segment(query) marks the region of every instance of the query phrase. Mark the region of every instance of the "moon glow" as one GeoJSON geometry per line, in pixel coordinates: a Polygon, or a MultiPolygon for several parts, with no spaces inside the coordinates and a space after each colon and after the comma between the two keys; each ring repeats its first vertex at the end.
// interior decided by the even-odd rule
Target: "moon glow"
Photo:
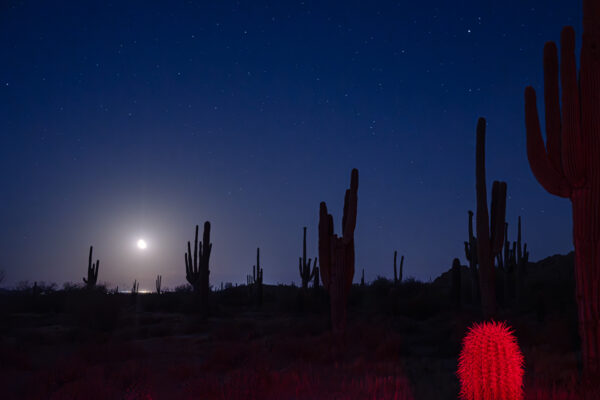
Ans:
{"type": "Polygon", "coordinates": [[[145,250],[147,248],[147,244],[145,240],[140,238],[137,242],[137,245],[138,249],[143,250],[145,250]]]}

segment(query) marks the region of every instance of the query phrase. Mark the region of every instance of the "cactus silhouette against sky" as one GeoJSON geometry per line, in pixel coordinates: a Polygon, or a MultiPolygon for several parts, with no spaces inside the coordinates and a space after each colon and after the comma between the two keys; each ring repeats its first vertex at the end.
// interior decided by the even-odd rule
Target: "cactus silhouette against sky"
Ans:
{"type": "Polygon", "coordinates": [[[550,42],[546,43],[543,56],[546,141],[544,145],[538,114],[535,90],[530,86],[525,89],[525,114],[527,137],[527,155],[532,172],[538,181],[549,193],[572,200],[573,236],[575,251],[576,296],[578,308],[579,330],[582,341],[583,364],[586,372],[595,375],[600,374],[600,3],[596,0],[583,0],[583,36],[580,60],[580,69],[578,74],[575,53],[575,33],[573,27],[564,27],[561,37],[560,73],[556,43],[550,42]]]}
{"type": "Polygon", "coordinates": [[[346,190],[342,223],[342,236],[338,237],[334,232],[333,216],[329,214],[325,202],[320,202],[319,231],[319,248],[320,270],[323,286],[329,291],[330,299],[332,327],[335,332],[344,331],[346,324],[346,303],[353,279],[355,266],[354,239],[354,232],[356,224],[357,208],[358,170],[352,169],[350,188],[346,190]]]}
{"type": "Polygon", "coordinates": [[[502,251],[504,236],[506,200],[506,182],[494,181],[492,186],[491,217],[488,213],[486,180],[485,161],[485,142],[486,122],[485,118],[480,118],[477,127],[476,150],[476,182],[477,204],[476,224],[477,240],[477,256],[479,267],[479,278],[482,309],[484,317],[489,318],[496,315],[496,298],[495,281],[494,258],[502,251]]]}
{"type": "Polygon", "coordinates": [[[263,269],[260,265],[260,248],[257,248],[256,261],[256,265],[253,266],[253,284],[255,289],[257,305],[262,307],[263,295],[263,269]]]}
{"type": "Polygon", "coordinates": [[[93,246],[90,246],[87,274],[87,278],[83,278],[83,282],[85,283],[88,288],[92,288],[96,286],[98,276],[99,266],[99,259],[94,264],[92,261],[93,246]]]}
{"type": "Polygon", "coordinates": [[[299,272],[301,277],[302,283],[302,288],[305,289],[308,287],[308,283],[313,279],[316,273],[318,273],[317,262],[317,258],[314,259],[313,265],[311,270],[311,258],[306,259],[306,233],[307,229],[305,226],[303,229],[303,250],[302,257],[299,258],[299,272]]]}
{"type": "Polygon", "coordinates": [[[196,225],[195,233],[193,259],[190,241],[187,244],[188,249],[185,255],[186,273],[186,279],[192,286],[195,293],[199,295],[200,299],[201,315],[208,316],[208,298],[210,289],[209,284],[209,261],[212,248],[212,243],[210,243],[210,222],[206,221],[204,225],[203,237],[203,241],[198,244],[198,225],[196,225]]]}

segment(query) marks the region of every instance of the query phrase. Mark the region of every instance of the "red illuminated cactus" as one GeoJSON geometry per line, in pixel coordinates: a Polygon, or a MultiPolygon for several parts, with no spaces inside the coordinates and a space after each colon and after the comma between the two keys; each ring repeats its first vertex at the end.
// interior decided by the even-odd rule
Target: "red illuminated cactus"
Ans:
{"type": "Polygon", "coordinates": [[[525,89],[525,110],[527,138],[527,154],[532,172],[542,186],[550,193],[571,200],[573,212],[573,236],[575,251],[576,296],[578,308],[579,330],[581,338],[584,369],[588,375],[600,375],[600,0],[583,0],[583,38],[581,52],[579,77],[577,71],[575,52],[575,34],[572,27],[564,27],[561,37],[560,77],[561,94],[559,88],[559,63],[556,44],[547,42],[544,48],[544,90],[546,137],[546,145],[542,137],[536,102],[536,95],[532,86],[525,89]]]}
{"type": "Polygon", "coordinates": [[[466,400],[521,400],[523,396],[523,358],[515,337],[505,323],[492,321],[473,325],[463,340],[463,346],[459,358],[458,375],[461,386],[460,398],[466,400]]]}
{"type": "Polygon", "coordinates": [[[346,190],[342,222],[342,236],[338,237],[334,232],[332,215],[328,213],[326,202],[320,202],[319,231],[319,248],[320,272],[324,287],[329,291],[330,297],[332,327],[334,331],[344,331],[346,321],[346,306],[348,294],[352,284],[355,266],[354,241],[354,232],[356,224],[358,179],[358,169],[352,169],[350,188],[346,190]]]}

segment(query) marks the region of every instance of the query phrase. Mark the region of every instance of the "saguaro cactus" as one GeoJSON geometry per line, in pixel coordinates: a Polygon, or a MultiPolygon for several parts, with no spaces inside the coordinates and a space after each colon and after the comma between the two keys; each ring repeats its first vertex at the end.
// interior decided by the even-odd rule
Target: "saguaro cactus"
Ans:
{"type": "Polygon", "coordinates": [[[333,216],[329,213],[325,202],[320,202],[319,233],[319,251],[321,279],[324,287],[328,290],[330,297],[332,327],[334,331],[339,332],[345,330],[346,318],[346,306],[348,294],[352,284],[355,266],[354,241],[354,232],[356,224],[357,208],[358,170],[352,169],[350,188],[346,190],[342,223],[342,236],[338,237],[334,232],[333,216]]]}
{"type": "Polygon", "coordinates": [[[92,258],[93,246],[90,246],[87,274],[87,280],[84,276],[83,281],[88,288],[92,288],[96,286],[98,276],[99,264],[99,260],[96,261],[96,263],[92,263],[92,258]]]}
{"type": "Polygon", "coordinates": [[[256,265],[253,266],[253,283],[255,288],[257,304],[260,306],[262,305],[263,293],[263,270],[260,266],[260,250],[261,249],[257,248],[257,260],[256,265]]]}
{"type": "Polygon", "coordinates": [[[161,275],[157,275],[156,282],[156,290],[157,294],[161,294],[161,289],[162,277],[161,275]]]}
{"type": "Polygon", "coordinates": [[[308,289],[308,284],[314,277],[317,272],[318,274],[318,269],[316,266],[317,262],[317,258],[314,259],[312,270],[311,269],[311,258],[306,259],[306,235],[307,229],[305,226],[303,229],[303,255],[299,259],[299,271],[302,281],[302,289],[308,289]]]}
{"type": "Polygon", "coordinates": [[[561,36],[560,81],[563,96],[559,98],[559,64],[556,44],[548,41],[544,48],[544,92],[546,131],[546,145],[543,140],[538,115],[535,90],[531,87],[525,88],[525,114],[527,137],[527,155],[532,172],[538,181],[549,193],[572,200],[573,236],[575,251],[576,294],[584,369],[588,374],[600,375],[600,94],[600,3],[596,0],[583,0],[583,36],[578,77],[575,54],[575,35],[573,27],[564,27],[561,36]]]}
{"type": "Polygon", "coordinates": [[[137,295],[139,290],[139,282],[136,281],[138,280],[134,280],[133,285],[131,290],[131,294],[133,295],[137,295]]]}
{"type": "Polygon", "coordinates": [[[488,213],[485,163],[485,138],[486,122],[484,118],[480,118],[477,127],[476,152],[476,182],[477,204],[476,226],[477,234],[477,255],[479,266],[479,275],[482,309],[483,313],[486,318],[494,317],[496,310],[495,275],[494,266],[494,259],[502,250],[504,237],[506,198],[506,182],[494,181],[492,186],[491,219],[488,213]]]}
{"type": "Polygon", "coordinates": [[[469,210],[468,213],[468,241],[464,241],[465,255],[469,263],[469,268],[471,279],[471,299],[474,304],[477,303],[480,297],[479,290],[479,276],[478,271],[477,248],[477,239],[473,233],[473,211],[469,210]]]}
{"type": "Polygon", "coordinates": [[[205,317],[208,313],[208,298],[210,289],[209,284],[209,261],[212,248],[212,243],[210,243],[210,222],[206,221],[204,225],[203,240],[198,246],[198,225],[196,225],[195,234],[193,260],[190,241],[187,244],[188,249],[185,255],[186,273],[186,280],[192,285],[194,292],[200,296],[201,312],[205,317]]]}
{"type": "Polygon", "coordinates": [[[394,251],[394,261],[393,265],[394,271],[394,285],[397,285],[401,283],[403,279],[403,268],[404,256],[401,256],[401,258],[399,266],[399,273],[398,275],[397,262],[397,251],[394,251]]]}

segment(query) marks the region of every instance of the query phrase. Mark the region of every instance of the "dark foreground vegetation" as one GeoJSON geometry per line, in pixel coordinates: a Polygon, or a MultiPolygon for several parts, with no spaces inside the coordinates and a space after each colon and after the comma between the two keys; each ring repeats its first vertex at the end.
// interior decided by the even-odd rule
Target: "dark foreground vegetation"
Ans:
{"type": "MultiPolygon", "coordinates": [[[[208,318],[202,318],[194,292],[185,288],[149,294],[114,293],[98,285],[94,290],[68,285],[61,290],[41,284],[3,292],[0,296],[0,382],[4,399],[380,399],[450,399],[458,397],[457,360],[462,339],[471,322],[483,320],[481,307],[472,301],[468,267],[460,266],[463,277],[459,303],[455,302],[451,270],[428,284],[412,280],[400,282],[380,278],[370,283],[353,285],[349,293],[347,327],[343,333],[332,333],[328,295],[322,288],[264,285],[260,307],[252,284],[210,291],[210,312],[208,318]]],[[[579,383],[580,348],[577,327],[573,254],[556,256],[528,265],[527,288],[518,305],[504,303],[499,295],[499,318],[513,327],[525,358],[525,399],[600,399],[600,390],[591,384],[579,383]]]]}

